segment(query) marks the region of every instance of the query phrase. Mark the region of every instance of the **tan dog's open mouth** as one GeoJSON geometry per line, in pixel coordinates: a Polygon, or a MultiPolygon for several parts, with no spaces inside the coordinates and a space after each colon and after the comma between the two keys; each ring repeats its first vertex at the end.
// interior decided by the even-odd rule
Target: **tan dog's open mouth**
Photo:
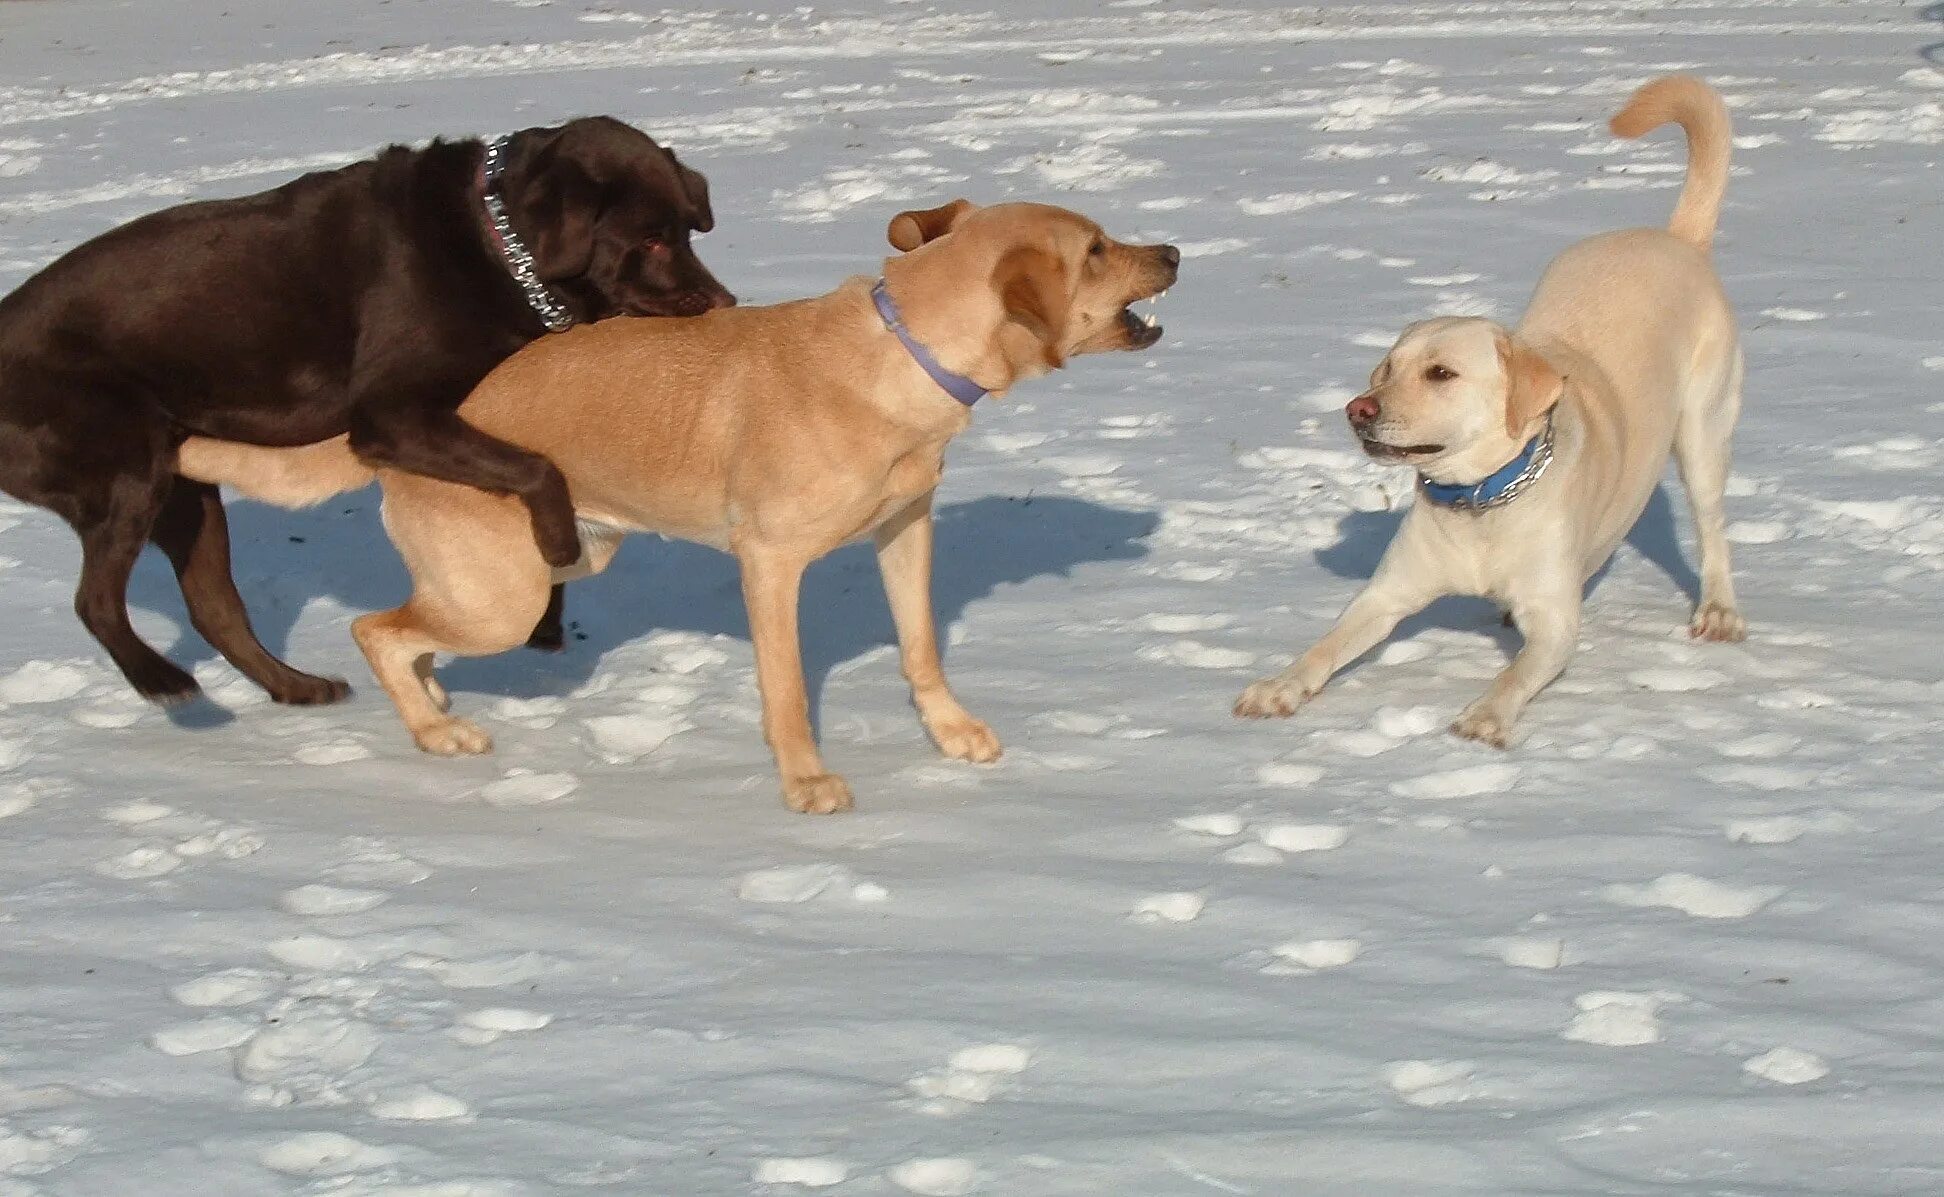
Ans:
{"type": "Polygon", "coordinates": [[[1164,287],[1153,294],[1135,299],[1122,309],[1119,316],[1124,328],[1128,343],[1126,347],[1131,350],[1146,349],[1158,342],[1165,330],[1155,315],[1159,300],[1166,296],[1168,288],[1164,287]],[[1147,304],[1144,311],[1135,311],[1134,304],[1147,304]]]}

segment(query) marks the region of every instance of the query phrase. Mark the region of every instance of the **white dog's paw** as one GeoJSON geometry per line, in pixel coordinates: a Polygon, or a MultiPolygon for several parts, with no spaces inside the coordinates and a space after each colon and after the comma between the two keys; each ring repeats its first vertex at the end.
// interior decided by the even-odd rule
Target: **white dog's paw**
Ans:
{"type": "Polygon", "coordinates": [[[998,760],[1003,750],[1000,740],[987,724],[967,713],[954,718],[944,718],[927,722],[926,727],[942,754],[948,758],[976,763],[989,763],[998,760]]]}
{"type": "Polygon", "coordinates": [[[492,740],[489,734],[476,725],[462,719],[449,719],[414,730],[414,739],[422,751],[443,756],[479,755],[491,752],[492,740]]]}
{"type": "Polygon", "coordinates": [[[847,783],[841,776],[833,773],[826,773],[799,778],[786,778],[783,783],[785,805],[793,812],[811,814],[828,814],[852,809],[853,799],[847,783]]]}
{"type": "Polygon", "coordinates": [[[1747,630],[1746,620],[1736,608],[1716,602],[1708,602],[1697,608],[1690,623],[1690,636],[1697,639],[1719,642],[1739,642],[1745,639],[1747,630]]]}
{"type": "Polygon", "coordinates": [[[1450,731],[1459,737],[1479,742],[1501,749],[1507,748],[1510,741],[1513,721],[1509,718],[1504,718],[1496,711],[1481,704],[1476,704],[1464,711],[1451,725],[1450,731]]]}
{"type": "Polygon", "coordinates": [[[1233,713],[1236,717],[1250,718],[1289,717],[1315,694],[1289,675],[1275,675],[1251,683],[1234,702],[1233,713]]]}

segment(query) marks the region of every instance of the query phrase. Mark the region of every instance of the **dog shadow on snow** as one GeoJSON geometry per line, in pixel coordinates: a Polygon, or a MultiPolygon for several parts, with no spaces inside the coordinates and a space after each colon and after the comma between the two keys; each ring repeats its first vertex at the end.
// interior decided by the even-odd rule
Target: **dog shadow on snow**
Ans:
{"type": "MultiPolygon", "coordinates": [[[[731,556],[699,545],[644,534],[628,538],[606,572],[567,585],[567,649],[555,655],[517,648],[496,656],[444,660],[438,676],[456,694],[527,698],[566,694],[592,677],[609,651],[659,630],[750,638],[737,565],[731,556]]],[[[228,506],[238,584],[264,645],[285,659],[291,631],[310,600],[326,597],[354,613],[395,607],[409,595],[409,579],[378,523],[375,488],[304,511],[292,512],[240,500],[228,506]]],[[[1082,564],[1140,559],[1160,519],[1154,511],[1115,509],[1068,496],[985,496],[936,508],[933,600],[942,651],[948,652],[948,633],[972,602],[1043,575],[1066,575],[1082,564]]],[[[847,545],[812,565],[803,579],[799,621],[804,669],[814,723],[824,685],[834,667],[897,640],[871,545],[847,545]]],[[[166,565],[150,552],[130,585],[131,603],[182,620],[182,598],[166,565]]],[[[383,699],[347,636],[344,649],[322,659],[307,651],[291,664],[308,671],[330,673],[343,666],[363,699],[383,699]]],[[[228,721],[213,703],[198,702],[183,709],[176,721],[194,728],[228,721]]],[[[168,654],[177,659],[203,660],[215,654],[187,630],[168,654]]],[[[896,658],[885,663],[895,678],[896,658]]]]}
{"type": "MultiPolygon", "coordinates": [[[[1665,482],[1657,486],[1625,542],[1662,571],[1691,602],[1697,602],[1701,581],[1680,548],[1676,511],[1665,482]]],[[[1371,577],[1403,518],[1401,512],[1353,512],[1340,523],[1338,543],[1315,554],[1316,562],[1331,573],[1361,585],[1371,577]]],[[[1501,609],[1488,599],[1455,596],[1437,600],[1423,611],[1403,621],[1384,643],[1405,640],[1431,628],[1477,631],[1493,636],[1509,658],[1523,644],[1519,633],[1503,623],[1501,609]]],[[[1584,592],[1590,597],[1611,570],[1611,558],[1593,575],[1584,592]]],[[[1326,628],[1318,626],[1298,647],[1298,652],[1321,635],[1326,628]]],[[[1355,591],[1347,587],[1340,598],[1346,605],[1355,591]]]]}

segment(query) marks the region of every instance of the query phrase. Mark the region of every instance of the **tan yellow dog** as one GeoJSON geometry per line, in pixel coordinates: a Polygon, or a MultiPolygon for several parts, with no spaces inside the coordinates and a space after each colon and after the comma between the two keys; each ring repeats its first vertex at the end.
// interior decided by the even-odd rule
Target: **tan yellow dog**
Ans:
{"type": "MultiPolygon", "coordinates": [[[[380,471],[385,525],[414,579],[406,605],[356,620],[352,632],[420,747],[440,755],[488,752],[491,740],[478,726],[448,714],[448,698],[430,672],[434,654],[488,655],[521,645],[546,606],[553,581],[603,569],[626,533],[655,532],[727,549],[739,560],[761,687],[764,727],[791,810],[824,813],[852,806],[848,784],[825,767],[811,733],[797,627],[800,576],[811,562],[853,539],[874,538],[913,700],[924,725],[945,756],[977,762],[998,758],[999,739],[953,697],[942,672],[931,605],[932,503],[946,444],[970,424],[970,397],[1001,393],[1080,354],[1151,346],[1161,330],[1128,310],[1173,283],[1180,258],[1174,247],[1123,245],[1080,214],[1049,206],[1010,203],[981,209],[961,199],[938,209],[900,213],[887,229],[898,255],[884,261],[881,302],[869,277],[853,277],[829,295],[772,306],[724,309],[691,319],[614,319],[542,339],[508,360],[482,383],[459,412],[474,427],[548,457],[565,473],[584,535],[582,561],[557,573],[541,559],[520,500],[387,470],[380,471]]],[[[180,472],[280,505],[305,505],[371,479],[339,440],[285,451],[192,438],[180,451],[180,472]]]]}
{"type": "Polygon", "coordinates": [[[1730,121],[1720,97],[1697,78],[1670,75],[1642,87],[1611,123],[1614,133],[1633,138],[1671,121],[1683,126],[1689,143],[1688,179],[1667,230],[1633,229],[1598,235],[1570,247],[1549,265],[1516,331],[1479,319],[1436,319],[1408,327],[1345,413],[1370,456],[1411,465],[1421,475],[1418,496],[1373,577],[1328,633],[1283,673],[1251,684],[1234,704],[1241,717],[1287,716],[1319,692],[1333,674],[1385,639],[1400,621],[1445,594],[1483,595],[1502,604],[1526,641],[1514,660],[1452,726],[1456,734],[1504,748],[1522,708],[1563,670],[1578,642],[1583,588],[1638,519],[1673,453],[1686,488],[1701,546],[1701,591],[1690,628],[1704,640],[1741,640],[1746,628],[1734,592],[1721,510],[1744,373],[1735,320],[1708,253],[1729,174],[1730,121]]]}

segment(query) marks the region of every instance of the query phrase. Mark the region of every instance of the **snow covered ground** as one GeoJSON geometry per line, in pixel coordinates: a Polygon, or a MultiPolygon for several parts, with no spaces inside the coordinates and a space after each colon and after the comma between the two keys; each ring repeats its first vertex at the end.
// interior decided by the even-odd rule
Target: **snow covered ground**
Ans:
{"type": "Polygon", "coordinates": [[[362,687],[341,709],[274,709],[187,632],[167,569],[147,561],[133,586],[144,633],[198,667],[216,701],[170,717],[134,701],[68,612],[77,553],[52,516],[9,503],[0,521],[0,1196],[88,1197],[786,1193],[1083,1195],[1934,1194],[1944,1190],[1944,813],[1938,660],[1944,656],[1944,347],[1939,338],[1944,73],[1920,54],[1944,29],[1919,3],[1554,1],[1203,8],[1171,0],[999,5],[973,16],[913,3],[705,14],[550,0],[49,0],[0,7],[0,287],[113,223],[180,199],[241,193],[399,141],[612,111],[662,135],[711,175],[720,223],[705,256],[746,302],[807,295],[874,266],[891,213],[956,196],[1049,198],[1189,254],[1152,356],[1089,360],[978,412],[942,488],[938,593],[957,691],[1009,744],[992,768],[937,762],[906,704],[869,555],[853,549],[814,571],[803,620],[828,757],[856,786],[859,812],[821,820],[784,812],[758,731],[750,651],[730,563],[704,549],[642,540],[571,598],[581,637],[561,659],[522,653],[447,669],[458,703],[496,731],[497,756],[454,763],[416,754],[344,633],[348,619],[402,594],[368,494],[303,515],[236,507],[238,574],[267,640],[362,687]],[[1717,257],[1744,318],[1751,372],[1730,508],[1750,641],[1697,647],[1683,633],[1694,577],[1683,501],[1671,480],[1588,604],[1583,651],[1503,755],[1443,734],[1511,646],[1482,604],[1441,604],[1288,724],[1232,721],[1234,692],[1318,634],[1371,568],[1408,495],[1408,478],[1357,456],[1337,412],[1404,321],[1437,311],[1515,315],[1545,258],[1585,233],[1666,220],[1683,160],[1678,136],[1616,144],[1602,122],[1637,82],[1676,67],[1713,77],[1736,110],[1740,148],[1717,257]]]}

